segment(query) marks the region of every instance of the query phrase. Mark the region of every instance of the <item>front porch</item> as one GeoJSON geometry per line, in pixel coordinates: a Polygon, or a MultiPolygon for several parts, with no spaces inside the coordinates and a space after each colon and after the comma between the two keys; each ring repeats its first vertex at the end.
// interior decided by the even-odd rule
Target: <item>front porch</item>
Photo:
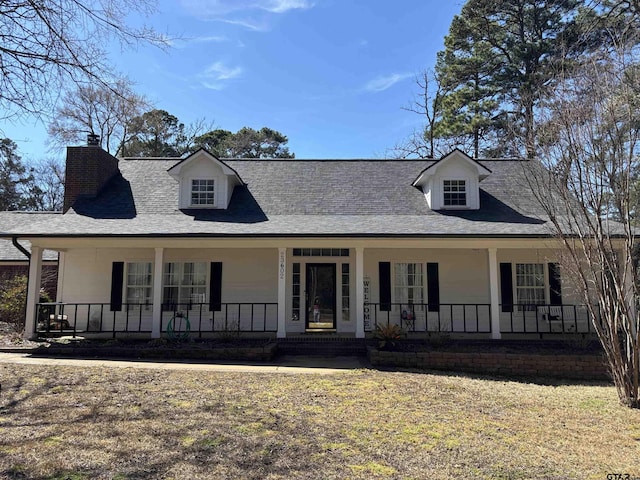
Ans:
{"type": "Polygon", "coordinates": [[[396,324],[413,337],[443,334],[473,338],[539,338],[550,335],[594,333],[588,308],[580,303],[554,261],[557,254],[547,243],[517,240],[395,240],[225,239],[123,240],[117,248],[111,240],[87,238],[32,246],[25,334],[29,339],[39,335],[86,335],[96,337],[176,337],[203,338],[228,335],[265,335],[285,338],[316,333],[353,338],[367,338],[378,326],[396,324]],[[60,250],[60,272],[56,303],[38,303],[37,296],[41,279],[42,249],[46,247],[60,250]]]}
{"type": "MultiPolygon", "coordinates": [[[[161,332],[161,336],[176,339],[198,339],[215,337],[232,338],[260,335],[276,336],[278,327],[278,303],[223,303],[217,311],[212,311],[209,304],[175,304],[163,310],[158,328],[153,325],[152,306],[148,304],[123,304],[119,310],[108,303],[37,303],[38,318],[36,332],[37,336],[80,336],[96,338],[113,338],[150,337],[155,329],[161,332]]],[[[370,337],[378,327],[397,325],[411,338],[442,334],[459,338],[493,338],[491,304],[420,304],[416,305],[368,303],[363,305],[365,335],[370,337]]],[[[510,311],[500,313],[500,338],[550,338],[561,335],[595,335],[587,305],[535,305],[518,305],[510,311]]],[[[355,334],[339,335],[332,329],[313,328],[299,335],[328,334],[355,339],[355,334]]]]}

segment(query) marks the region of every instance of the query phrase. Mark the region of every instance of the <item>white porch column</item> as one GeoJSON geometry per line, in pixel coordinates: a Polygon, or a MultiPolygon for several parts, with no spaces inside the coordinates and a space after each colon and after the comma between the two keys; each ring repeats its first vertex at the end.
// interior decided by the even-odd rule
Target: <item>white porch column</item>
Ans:
{"type": "Polygon", "coordinates": [[[277,335],[278,338],[286,338],[286,248],[278,248],[278,312],[277,335]]]}
{"type": "Polygon", "coordinates": [[[363,255],[364,247],[355,247],[355,254],[356,252],[355,261],[356,303],[356,338],[365,338],[364,323],[364,274],[363,255]]]}
{"type": "Polygon", "coordinates": [[[162,304],[162,281],[164,257],[164,248],[160,247],[155,248],[155,255],[153,273],[153,297],[152,320],[152,338],[160,338],[161,334],[162,304]]]}
{"type": "Polygon", "coordinates": [[[42,258],[43,248],[32,245],[31,252],[31,256],[29,264],[29,270],[27,294],[26,312],[24,334],[24,339],[31,339],[35,337],[36,323],[36,304],[38,303],[42,277],[42,258]]]}
{"type": "Polygon", "coordinates": [[[488,248],[489,264],[490,305],[491,327],[491,332],[492,339],[501,339],[500,326],[500,309],[499,290],[498,273],[497,252],[497,248],[488,248]]]}
{"type": "Polygon", "coordinates": [[[65,256],[65,252],[58,252],[58,273],[56,293],[56,303],[62,303],[64,296],[63,292],[64,284],[64,274],[65,256]]]}

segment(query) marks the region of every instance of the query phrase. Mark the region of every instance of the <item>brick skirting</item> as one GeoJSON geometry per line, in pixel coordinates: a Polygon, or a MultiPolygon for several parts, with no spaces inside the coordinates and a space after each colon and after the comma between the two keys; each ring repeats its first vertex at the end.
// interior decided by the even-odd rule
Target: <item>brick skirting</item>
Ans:
{"type": "Polygon", "coordinates": [[[368,355],[370,363],[375,366],[415,368],[433,370],[444,370],[475,373],[523,376],[538,376],[571,379],[594,380],[610,380],[608,370],[602,355],[594,354],[579,355],[575,354],[544,354],[487,352],[477,353],[438,351],[410,352],[381,351],[369,346],[368,355]]]}

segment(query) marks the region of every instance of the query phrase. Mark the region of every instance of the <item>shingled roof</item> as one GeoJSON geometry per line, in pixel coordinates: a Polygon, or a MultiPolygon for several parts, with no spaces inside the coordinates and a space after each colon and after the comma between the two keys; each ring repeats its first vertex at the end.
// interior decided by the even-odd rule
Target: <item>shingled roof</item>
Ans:
{"type": "MultiPolygon", "coordinates": [[[[36,223],[45,218],[52,218],[52,215],[58,215],[58,213],[52,212],[25,212],[11,211],[9,212],[0,212],[0,231],[8,230],[25,224],[36,223]]],[[[0,264],[13,263],[28,263],[28,258],[17,248],[16,248],[10,240],[0,240],[0,264]]],[[[48,261],[58,261],[58,253],[50,250],[43,250],[43,260],[48,261]]],[[[25,240],[18,241],[27,251],[31,251],[31,245],[29,241],[25,240]]]]}
{"type": "Polygon", "coordinates": [[[396,235],[419,236],[499,236],[536,237],[549,235],[543,212],[524,180],[533,162],[517,160],[479,160],[480,164],[492,172],[480,185],[480,209],[475,211],[433,211],[429,209],[422,192],[411,184],[419,174],[433,164],[433,160],[253,160],[223,159],[246,183],[242,186],[235,186],[228,210],[178,209],[178,183],[166,172],[180,160],[174,159],[122,159],[119,164],[121,174],[113,178],[96,198],[79,199],[70,211],[41,222],[28,222],[2,231],[29,236],[382,236],[396,235]]]}

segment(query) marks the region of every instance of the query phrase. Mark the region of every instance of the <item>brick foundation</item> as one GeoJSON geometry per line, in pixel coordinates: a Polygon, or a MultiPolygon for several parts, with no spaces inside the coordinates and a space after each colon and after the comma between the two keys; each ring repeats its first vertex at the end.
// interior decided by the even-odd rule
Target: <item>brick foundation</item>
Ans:
{"type": "Polygon", "coordinates": [[[436,351],[414,352],[404,352],[382,351],[369,347],[368,354],[370,363],[375,366],[414,368],[433,370],[444,370],[475,373],[523,376],[537,376],[570,379],[593,380],[610,380],[608,369],[602,356],[597,354],[578,355],[574,354],[543,354],[488,352],[477,353],[436,351]]]}

